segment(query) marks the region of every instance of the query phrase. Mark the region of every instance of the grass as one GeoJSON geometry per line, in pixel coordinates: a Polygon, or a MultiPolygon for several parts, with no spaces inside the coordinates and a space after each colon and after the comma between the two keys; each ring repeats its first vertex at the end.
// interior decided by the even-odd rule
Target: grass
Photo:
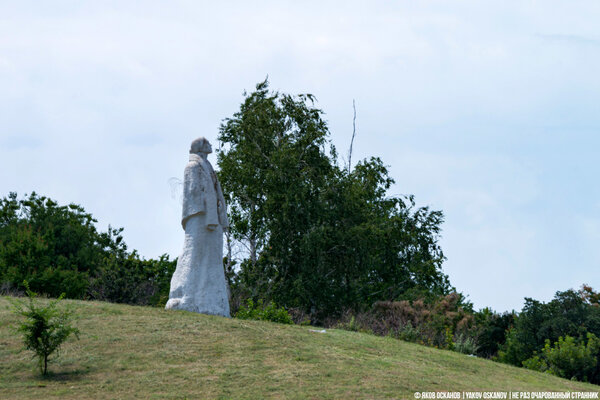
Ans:
{"type": "Polygon", "coordinates": [[[368,399],[411,398],[416,391],[597,391],[599,387],[446,351],[366,334],[331,329],[324,333],[313,333],[306,327],[222,318],[179,311],[96,302],[66,301],[75,311],[75,324],[81,331],[80,340],[71,339],[64,345],[59,358],[49,365],[49,376],[45,379],[40,376],[31,352],[23,350],[20,338],[13,329],[18,317],[11,313],[8,300],[0,296],[0,399],[164,399],[289,398],[306,399],[363,398],[368,399]]]}

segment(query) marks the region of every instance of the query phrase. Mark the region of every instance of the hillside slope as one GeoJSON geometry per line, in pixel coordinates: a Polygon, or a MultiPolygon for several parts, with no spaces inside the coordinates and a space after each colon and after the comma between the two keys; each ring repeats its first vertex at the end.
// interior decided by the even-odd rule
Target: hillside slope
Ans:
{"type": "Polygon", "coordinates": [[[60,358],[49,366],[52,375],[44,380],[39,376],[30,352],[23,350],[19,337],[10,327],[16,320],[5,297],[0,297],[0,399],[191,398],[413,398],[414,391],[474,391],[478,390],[521,391],[599,391],[598,386],[564,380],[548,375],[392,339],[345,331],[329,330],[325,333],[310,332],[308,327],[290,326],[261,322],[219,318],[191,313],[97,302],[69,301],[76,313],[76,325],[81,331],[80,340],[70,339],[63,349],[60,358]]]}

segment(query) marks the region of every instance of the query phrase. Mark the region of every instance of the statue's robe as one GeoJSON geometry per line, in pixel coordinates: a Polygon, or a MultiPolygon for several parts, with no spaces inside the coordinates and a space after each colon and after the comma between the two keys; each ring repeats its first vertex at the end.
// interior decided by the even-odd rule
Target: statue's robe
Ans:
{"type": "Polygon", "coordinates": [[[227,285],[223,265],[223,230],[228,227],[225,202],[222,191],[212,167],[209,162],[196,154],[190,154],[190,160],[184,171],[183,194],[182,226],[185,232],[184,246],[171,282],[169,298],[166,309],[180,309],[201,313],[230,317],[227,285]]]}

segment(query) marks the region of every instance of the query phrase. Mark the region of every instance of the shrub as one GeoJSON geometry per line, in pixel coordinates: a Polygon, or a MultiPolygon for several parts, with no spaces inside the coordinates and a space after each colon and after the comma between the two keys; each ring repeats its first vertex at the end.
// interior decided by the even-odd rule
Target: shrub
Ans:
{"type": "Polygon", "coordinates": [[[64,294],[57,299],[49,302],[45,307],[35,301],[36,294],[29,289],[29,285],[25,281],[24,285],[26,289],[29,299],[27,303],[16,300],[13,300],[14,312],[26,318],[26,320],[18,327],[18,331],[23,332],[23,339],[26,349],[34,351],[38,359],[40,371],[43,375],[47,375],[47,368],[49,357],[56,351],[57,355],[63,342],[72,334],[78,337],[79,329],[70,326],[71,312],[68,310],[57,310],[58,303],[63,299],[64,294]]]}
{"type": "Polygon", "coordinates": [[[454,336],[466,334],[472,331],[474,322],[473,315],[461,306],[461,296],[456,293],[452,293],[428,303],[422,300],[418,300],[411,302],[405,300],[401,301],[381,301],[374,304],[372,310],[359,318],[361,324],[378,335],[390,335],[406,340],[442,348],[453,349],[454,345],[454,336]]]}
{"type": "Polygon", "coordinates": [[[445,339],[444,348],[448,349],[449,350],[455,350],[454,336],[450,327],[446,327],[445,330],[445,339]]]}
{"type": "Polygon", "coordinates": [[[532,357],[524,361],[523,362],[523,367],[533,370],[542,372],[546,372],[548,369],[548,365],[545,359],[542,358],[537,354],[532,357]]]}
{"type": "Polygon", "coordinates": [[[389,336],[391,336],[401,340],[414,343],[419,342],[422,336],[422,333],[418,327],[413,327],[411,323],[407,323],[407,324],[403,326],[394,332],[390,331],[389,336]]]}
{"type": "Polygon", "coordinates": [[[363,312],[346,311],[339,320],[332,320],[326,321],[325,326],[354,331],[367,332],[382,336],[386,336],[439,348],[455,350],[457,340],[460,340],[463,347],[461,351],[473,353],[477,348],[476,344],[474,320],[472,310],[463,308],[461,295],[457,293],[450,294],[426,301],[422,299],[411,301],[406,300],[396,301],[381,301],[375,302],[370,310],[363,312]]]}
{"type": "Polygon", "coordinates": [[[7,296],[20,297],[24,295],[26,293],[21,290],[20,291],[17,287],[10,282],[6,281],[0,284],[0,295],[3,296],[7,296]]]}
{"type": "Polygon", "coordinates": [[[349,321],[345,322],[341,322],[336,325],[336,329],[341,329],[354,332],[358,332],[359,328],[356,322],[356,320],[355,316],[351,316],[349,321]]]}
{"type": "Polygon", "coordinates": [[[141,259],[136,251],[134,251],[125,258],[108,257],[97,275],[91,281],[88,293],[90,298],[97,300],[131,304],[164,307],[168,299],[171,278],[176,266],[176,260],[170,260],[168,255],[163,255],[158,259],[141,259]]]}
{"type": "Polygon", "coordinates": [[[294,324],[303,326],[307,326],[311,325],[311,322],[310,315],[301,308],[297,307],[295,308],[288,308],[287,310],[291,317],[294,324]]]}
{"type": "Polygon", "coordinates": [[[399,339],[410,342],[417,342],[421,336],[421,332],[418,327],[414,328],[411,324],[407,324],[400,330],[399,330],[397,334],[399,339]]]}
{"type": "Polygon", "coordinates": [[[460,334],[456,336],[454,343],[454,350],[460,353],[471,355],[476,355],[478,351],[478,346],[474,338],[465,334],[460,334]]]}
{"type": "Polygon", "coordinates": [[[96,220],[79,205],[73,204],[62,206],[55,201],[35,193],[19,200],[16,193],[10,193],[8,197],[0,199],[0,284],[0,292],[23,291],[22,282],[26,280],[33,291],[54,297],[64,293],[66,298],[89,299],[143,305],[164,306],[168,298],[170,280],[177,262],[164,255],[157,259],[144,260],[135,251],[129,252],[122,236],[123,228],[115,229],[109,226],[108,232],[101,232],[95,228],[96,220]]]}
{"type": "Polygon", "coordinates": [[[354,315],[350,312],[346,312],[344,317],[339,321],[332,326],[336,329],[340,329],[349,331],[356,332],[368,333],[373,334],[373,332],[370,328],[369,324],[364,320],[365,314],[361,313],[354,315]]]}
{"type": "Polygon", "coordinates": [[[572,290],[557,292],[553,300],[547,303],[540,302],[529,298],[525,298],[525,304],[521,312],[514,320],[514,325],[506,336],[506,342],[500,347],[499,356],[500,361],[509,363],[520,367],[523,362],[532,357],[534,353],[544,347],[546,339],[553,343],[558,341],[559,337],[565,338],[569,336],[574,338],[585,337],[588,332],[600,337],[600,308],[590,303],[583,295],[572,290]]]}
{"type": "Polygon", "coordinates": [[[286,310],[282,307],[277,307],[276,303],[270,302],[264,307],[262,299],[255,304],[252,299],[248,299],[245,305],[241,306],[235,316],[236,318],[243,319],[248,319],[268,321],[285,324],[293,324],[292,318],[286,310]]]}
{"type": "Polygon", "coordinates": [[[497,356],[499,348],[505,344],[506,340],[507,332],[514,323],[515,317],[515,313],[505,312],[501,314],[494,311],[487,307],[475,313],[476,336],[477,350],[476,356],[486,358],[493,358],[497,356]]]}
{"type": "Polygon", "coordinates": [[[587,333],[587,346],[584,340],[577,341],[572,336],[560,337],[551,347],[550,340],[546,340],[545,345],[540,354],[536,354],[523,362],[523,366],[527,368],[544,372],[548,372],[554,375],[569,379],[575,379],[581,381],[591,381],[594,383],[598,383],[596,371],[600,349],[600,340],[593,334],[587,333]]]}
{"type": "Polygon", "coordinates": [[[501,362],[514,365],[518,365],[527,359],[532,354],[529,349],[520,337],[518,328],[512,327],[506,332],[505,343],[499,347],[497,360],[501,362]]]}

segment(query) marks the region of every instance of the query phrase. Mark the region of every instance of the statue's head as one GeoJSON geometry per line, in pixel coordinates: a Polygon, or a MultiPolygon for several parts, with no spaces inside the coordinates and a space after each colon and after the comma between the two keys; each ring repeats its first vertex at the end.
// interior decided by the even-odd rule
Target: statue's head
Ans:
{"type": "Polygon", "coordinates": [[[212,147],[209,142],[205,137],[201,137],[196,139],[191,143],[190,152],[191,153],[212,153],[212,147]]]}

